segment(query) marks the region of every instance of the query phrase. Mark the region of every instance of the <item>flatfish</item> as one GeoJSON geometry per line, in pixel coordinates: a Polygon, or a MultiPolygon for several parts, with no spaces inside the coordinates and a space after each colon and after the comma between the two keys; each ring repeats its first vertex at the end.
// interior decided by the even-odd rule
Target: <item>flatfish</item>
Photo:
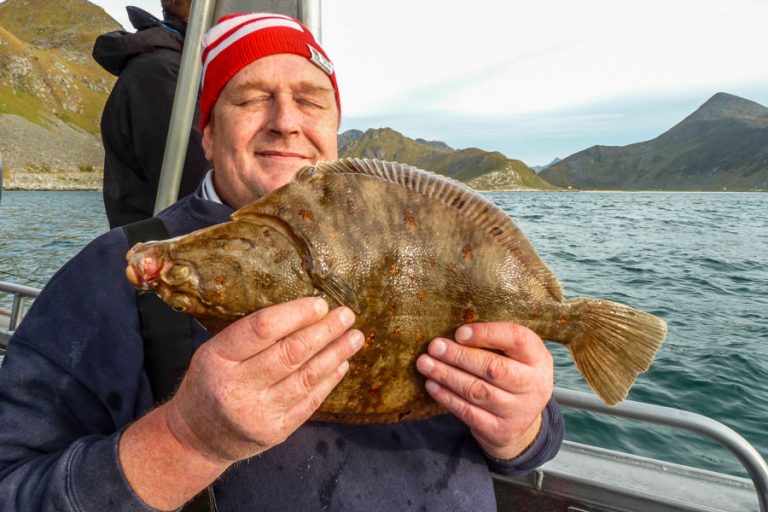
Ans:
{"type": "Polygon", "coordinates": [[[458,326],[471,322],[508,321],[525,325],[543,338],[566,345],[585,381],[603,401],[613,406],[625,398],[637,375],[648,369],[666,334],[666,323],[652,315],[615,302],[590,298],[565,299],[560,284],[510,217],[479,194],[456,181],[404,164],[363,159],[348,159],[302,168],[291,182],[233,213],[231,221],[170,240],[138,244],[129,251],[127,274],[136,286],[154,290],[174,309],[188,313],[213,332],[260,308],[305,296],[324,296],[331,306],[343,304],[357,312],[355,327],[365,334],[365,345],[350,361],[350,371],[317,411],[315,419],[352,423],[383,423],[425,418],[445,411],[424,390],[424,378],[415,370],[415,361],[434,337],[450,337],[458,326]]]}

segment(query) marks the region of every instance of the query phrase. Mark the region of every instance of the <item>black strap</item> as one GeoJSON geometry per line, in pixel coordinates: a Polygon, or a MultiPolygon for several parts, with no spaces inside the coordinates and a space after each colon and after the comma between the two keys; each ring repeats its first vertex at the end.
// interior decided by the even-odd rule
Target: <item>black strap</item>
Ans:
{"type": "MultiPolygon", "coordinates": [[[[144,366],[148,375],[155,403],[159,404],[168,400],[174,393],[187,370],[193,353],[190,320],[186,315],[173,310],[152,291],[137,291],[137,296],[144,347],[144,366]]],[[[167,239],[169,235],[163,222],[153,217],[123,227],[130,246],[142,241],[167,239]]],[[[199,494],[181,509],[185,512],[215,512],[216,508],[212,485],[207,490],[199,494]]]]}
{"type": "MultiPolygon", "coordinates": [[[[188,367],[192,354],[191,329],[189,317],[173,310],[167,305],[152,291],[138,291],[137,299],[140,313],[141,325],[144,342],[144,365],[149,377],[155,403],[159,404],[168,400],[176,390],[188,367]]],[[[158,219],[154,217],[124,226],[130,246],[142,241],[167,239],[169,235],[163,223],[158,219]]]]}

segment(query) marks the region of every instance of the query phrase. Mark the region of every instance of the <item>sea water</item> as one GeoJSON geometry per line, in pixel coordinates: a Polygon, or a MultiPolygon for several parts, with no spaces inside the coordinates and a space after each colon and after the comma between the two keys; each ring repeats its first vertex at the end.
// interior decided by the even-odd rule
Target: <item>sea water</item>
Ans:
{"type": "MultiPolygon", "coordinates": [[[[615,300],[655,314],[668,322],[669,334],[651,369],[639,377],[628,399],[683,409],[709,416],[736,430],[768,457],[768,269],[768,193],[594,193],[498,192],[485,194],[515,220],[562,283],[567,297],[589,296],[615,300]]],[[[4,192],[0,206],[0,280],[40,287],[69,258],[78,252],[88,241],[108,229],[99,192],[4,192]]],[[[711,441],[670,428],[584,412],[566,410],[566,439],[743,476],[747,475],[733,454],[711,441]]],[[[547,343],[555,357],[556,386],[588,391],[563,346],[547,343]]],[[[10,297],[0,297],[0,306],[9,307],[10,297]]]]}

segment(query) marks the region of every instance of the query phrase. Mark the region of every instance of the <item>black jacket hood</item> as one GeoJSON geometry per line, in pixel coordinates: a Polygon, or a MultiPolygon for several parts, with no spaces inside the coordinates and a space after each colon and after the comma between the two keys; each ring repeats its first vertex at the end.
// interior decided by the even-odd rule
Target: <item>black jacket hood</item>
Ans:
{"type": "Polygon", "coordinates": [[[166,48],[182,52],[184,37],[188,23],[176,18],[169,18],[165,20],[160,20],[149,13],[137,7],[129,6],[126,9],[130,20],[137,32],[133,33],[120,30],[107,33],[100,36],[96,39],[92,54],[93,58],[107,71],[112,74],[118,76],[132,58],[143,53],[150,52],[158,48],[166,48]]]}

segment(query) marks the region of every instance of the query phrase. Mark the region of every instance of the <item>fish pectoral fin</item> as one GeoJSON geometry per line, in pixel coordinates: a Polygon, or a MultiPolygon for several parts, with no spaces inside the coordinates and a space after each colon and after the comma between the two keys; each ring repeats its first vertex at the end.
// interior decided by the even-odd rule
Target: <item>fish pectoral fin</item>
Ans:
{"type": "Polygon", "coordinates": [[[339,303],[353,310],[355,314],[360,314],[361,310],[357,295],[354,289],[343,279],[338,276],[314,276],[315,285],[339,303]]]}

